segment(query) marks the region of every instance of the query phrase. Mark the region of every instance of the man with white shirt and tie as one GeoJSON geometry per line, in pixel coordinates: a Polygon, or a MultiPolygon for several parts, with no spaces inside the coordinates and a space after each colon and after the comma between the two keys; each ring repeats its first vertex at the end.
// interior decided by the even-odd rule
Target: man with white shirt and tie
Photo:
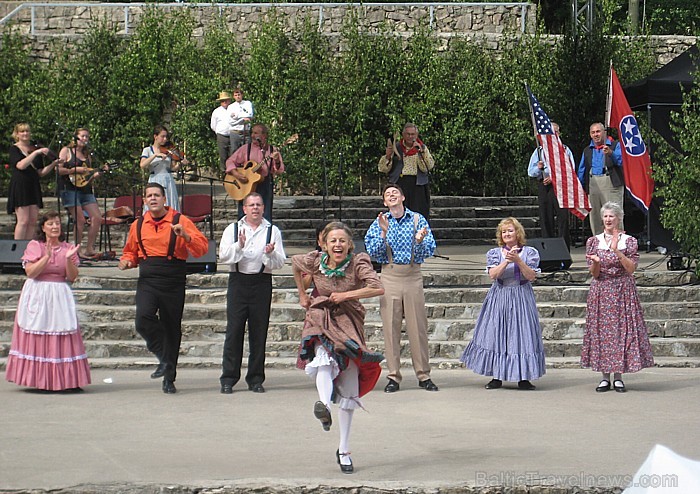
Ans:
{"type": "Polygon", "coordinates": [[[243,199],[244,217],[228,226],[223,234],[219,250],[219,261],[230,266],[227,296],[227,327],[222,360],[221,393],[231,394],[235,385],[240,379],[246,321],[248,326],[249,356],[247,373],[245,379],[249,390],[258,393],[265,393],[263,383],[265,379],[265,350],[270,314],[272,291],[272,271],[283,267],[286,257],[279,229],[263,218],[264,208],[263,200],[259,193],[252,192],[243,199]]]}

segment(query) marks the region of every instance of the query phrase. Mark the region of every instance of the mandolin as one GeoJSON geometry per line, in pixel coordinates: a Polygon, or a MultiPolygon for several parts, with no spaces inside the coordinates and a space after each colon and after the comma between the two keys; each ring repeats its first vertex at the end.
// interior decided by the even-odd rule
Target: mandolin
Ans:
{"type": "MultiPolygon", "coordinates": [[[[259,171],[262,166],[270,161],[271,157],[267,156],[264,160],[258,163],[252,160],[245,163],[242,167],[238,168],[238,172],[244,175],[247,180],[245,184],[231,173],[226,173],[224,180],[224,187],[228,195],[236,201],[241,201],[249,194],[255,191],[257,184],[261,182],[263,178],[259,171]]],[[[288,145],[297,141],[299,137],[297,132],[285,140],[283,144],[277,147],[277,151],[288,145]]]]}
{"type": "Polygon", "coordinates": [[[114,169],[118,168],[119,164],[104,164],[100,169],[88,168],[84,173],[72,173],[68,176],[71,182],[76,188],[81,188],[86,186],[90,184],[97,174],[103,172],[108,172],[114,169]]]}

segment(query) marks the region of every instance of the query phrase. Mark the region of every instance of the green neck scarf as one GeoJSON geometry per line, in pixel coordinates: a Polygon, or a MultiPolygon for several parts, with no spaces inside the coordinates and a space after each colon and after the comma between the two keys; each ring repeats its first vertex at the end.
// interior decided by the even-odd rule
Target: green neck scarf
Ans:
{"type": "Polygon", "coordinates": [[[350,253],[347,256],[336,268],[330,268],[327,263],[329,256],[326,252],[321,255],[320,267],[320,271],[328,278],[337,277],[345,277],[345,271],[349,263],[352,256],[350,253]]]}

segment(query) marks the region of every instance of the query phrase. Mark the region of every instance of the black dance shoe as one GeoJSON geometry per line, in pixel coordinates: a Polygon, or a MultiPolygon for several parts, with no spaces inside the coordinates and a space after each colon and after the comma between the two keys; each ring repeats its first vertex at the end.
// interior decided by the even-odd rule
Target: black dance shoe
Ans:
{"type": "Polygon", "coordinates": [[[485,389],[498,389],[502,387],[502,380],[497,379],[493,379],[485,385],[485,389]]]}
{"type": "Polygon", "coordinates": [[[606,392],[610,390],[611,386],[609,381],[605,379],[603,379],[596,388],[596,392],[606,392]]]}
{"type": "Polygon", "coordinates": [[[384,390],[385,393],[393,393],[399,391],[400,388],[399,383],[389,378],[388,381],[389,381],[384,390]]]}
{"type": "Polygon", "coordinates": [[[432,381],[431,379],[426,379],[428,380],[420,381],[418,382],[419,387],[428,391],[438,391],[439,389],[432,381]]]}
{"type": "Polygon", "coordinates": [[[518,383],[518,388],[521,390],[535,390],[536,386],[532,384],[529,380],[520,380],[518,383]]]}
{"type": "MultiPolygon", "coordinates": [[[[339,450],[336,451],[337,462],[340,466],[341,472],[346,474],[350,474],[354,472],[354,468],[351,459],[349,465],[342,464],[340,459],[341,453],[340,455],[339,450]]],[[[348,456],[350,455],[349,451],[348,453],[343,453],[342,456],[348,456]]]]}
{"type": "Polygon", "coordinates": [[[229,384],[222,384],[220,390],[221,394],[232,394],[233,392],[233,385],[229,384]]]}
{"type": "Polygon", "coordinates": [[[165,394],[175,394],[177,391],[173,381],[167,379],[163,379],[162,389],[165,394]]]}
{"type": "Polygon", "coordinates": [[[249,385],[249,390],[253,391],[255,393],[265,393],[265,390],[262,384],[263,383],[257,383],[250,386],[249,385]]]}
{"type": "Polygon", "coordinates": [[[320,421],[324,431],[329,431],[332,424],[332,418],[331,414],[329,410],[322,401],[315,402],[313,412],[315,417],[320,421]]]}
{"type": "Polygon", "coordinates": [[[163,377],[165,372],[166,365],[164,362],[160,362],[153,373],[150,375],[151,379],[157,379],[163,377]]]}
{"type": "Polygon", "coordinates": [[[613,387],[615,391],[621,393],[625,393],[626,389],[623,381],[621,380],[615,380],[613,383],[613,387]]]}

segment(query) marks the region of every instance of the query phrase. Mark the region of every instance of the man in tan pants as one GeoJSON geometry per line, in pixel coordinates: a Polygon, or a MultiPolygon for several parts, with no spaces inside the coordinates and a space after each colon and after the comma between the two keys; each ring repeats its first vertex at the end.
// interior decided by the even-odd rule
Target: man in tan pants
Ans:
{"type": "Polygon", "coordinates": [[[368,254],[382,264],[381,279],[386,292],[380,299],[380,310],[383,326],[385,345],[385,353],[389,374],[385,392],[390,393],[398,391],[401,382],[400,363],[400,342],[402,321],[405,317],[414,371],[418,379],[418,386],[429,391],[438,391],[438,387],[431,380],[430,371],[425,304],[421,266],[425,259],[433,255],[435,248],[435,240],[425,217],[404,207],[403,202],[405,198],[402,189],[397,185],[388,183],[383,192],[384,205],[389,208],[389,212],[381,212],[370,227],[365,237],[365,243],[368,254]]]}

